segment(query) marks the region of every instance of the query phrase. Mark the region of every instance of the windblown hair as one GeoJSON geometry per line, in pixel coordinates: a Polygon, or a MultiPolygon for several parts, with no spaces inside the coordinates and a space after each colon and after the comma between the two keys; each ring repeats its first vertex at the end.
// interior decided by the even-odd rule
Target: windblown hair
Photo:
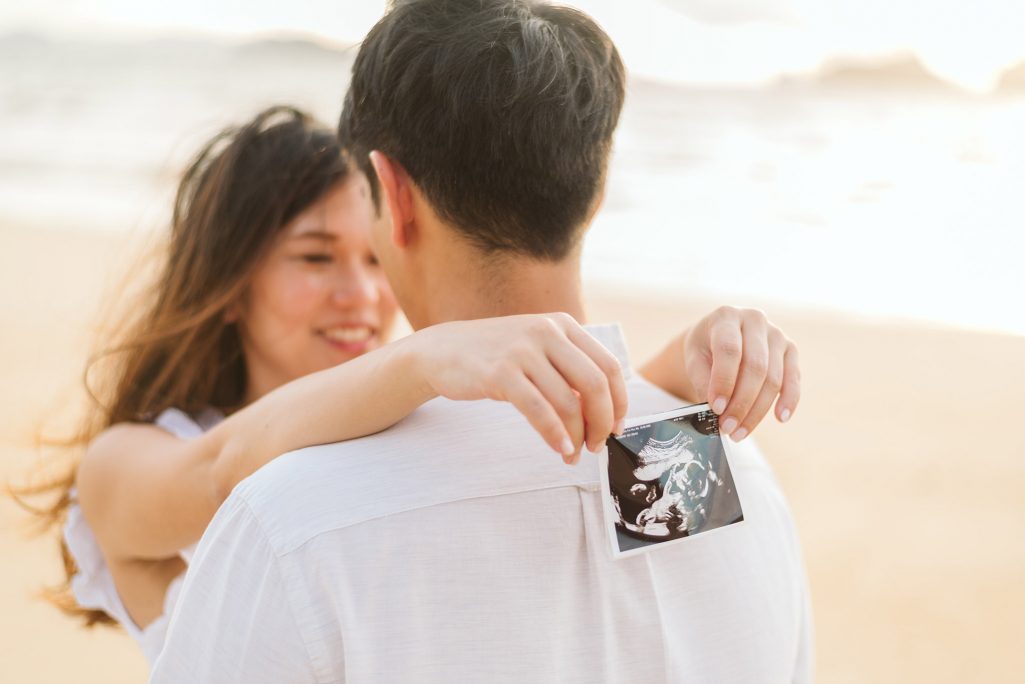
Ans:
{"type": "Polygon", "coordinates": [[[577,10],[526,0],[410,0],[395,3],[364,39],[353,66],[351,83],[339,124],[339,138],[369,179],[375,201],[380,201],[378,184],[367,155],[375,149],[398,161],[442,217],[484,253],[507,252],[551,261],[562,259],[576,244],[602,190],[613,136],[624,100],[625,70],[613,42],[592,19],[577,10]]]}
{"type": "MultiPolygon", "coordinates": [[[[125,326],[121,339],[91,358],[84,379],[93,404],[77,436],[62,444],[75,452],[70,471],[41,485],[13,489],[15,497],[38,516],[45,529],[63,525],[77,469],[77,456],[98,433],[119,422],[150,422],[162,411],[173,406],[193,415],[210,406],[228,414],[243,404],[247,378],[238,326],[226,322],[226,310],[242,298],[256,266],[274,243],[284,225],[348,175],[349,168],[335,134],[295,108],[278,106],[264,110],[243,126],[227,128],[209,141],[187,167],[177,192],[166,253],[158,278],[125,326]],[[41,509],[25,501],[38,496],[51,496],[53,503],[41,509]]],[[[67,613],[83,618],[87,625],[114,622],[105,612],[79,608],[70,592],[70,579],[77,570],[61,535],[61,549],[66,577],[63,584],[47,591],[48,598],[67,613]]]]}

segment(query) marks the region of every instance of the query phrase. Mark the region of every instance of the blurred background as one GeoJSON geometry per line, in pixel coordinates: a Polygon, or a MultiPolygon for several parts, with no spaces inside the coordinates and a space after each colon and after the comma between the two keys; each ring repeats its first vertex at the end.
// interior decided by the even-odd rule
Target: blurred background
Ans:
{"type": "MultiPolygon", "coordinates": [[[[589,235],[583,263],[592,320],[622,320],[635,357],[643,357],[719,303],[760,307],[797,342],[802,354],[805,398],[790,424],[765,424],[755,433],[791,501],[804,546],[816,618],[818,680],[825,682],[1022,681],[1025,620],[1025,438],[1018,426],[1025,399],[1025,205],[1025,3],[942,0],[582,0],[569,3],[593,15],[613,37],[630,72],[628,99],[617,137],[606,202],[589,235]]],[[[332,124],[337,120],[356,44],[384,10],[385,2],[144,2],[121,0],[46,0],[0,6],[0,454],[0,478],[21,482],[40,462],[34,435],[66,429],[84,399],[80,376],[106,310],[140,269],[139,256],[166,228],[174,186],[187,158],[212,134],[272,103],[292,103],[332,124]]],[[[53,535],[31,539],[24,514],[3,499],[0,515],[0,682],[140,682],[146,665],[128,637],[109,629],[83,630],[32,594],[59,577],[60,566],[53,535]]]]}

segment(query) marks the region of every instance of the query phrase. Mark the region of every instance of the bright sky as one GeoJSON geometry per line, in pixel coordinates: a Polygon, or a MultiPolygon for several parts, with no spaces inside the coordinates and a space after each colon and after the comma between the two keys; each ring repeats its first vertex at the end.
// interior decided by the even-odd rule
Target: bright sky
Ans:
{"type": "MultiPolygon", "coordinates": [[[[661,79],[703,83],[758,83],[784,72],[812,70],[825,59],[839,55],[868,56],[913,51],[935,74],[971,89],[984,91],[992,87],[1004,68],[1025,58],[1025,2],[1014,0],[728,0],[564,0],[594,16],[614,38],[632,72],[661,79]]],[[[146,36],[167,31],[197,31],[238,35],[284,31],[312,33],[334,41],[357,42],[384,10],[384,0],[306,0],[300,3],[277,0],[173,0],[43,0],[31,3],[3,3],[0,7],[0,31],[28,29],[60,34],[109,34],[146,36]]]]}

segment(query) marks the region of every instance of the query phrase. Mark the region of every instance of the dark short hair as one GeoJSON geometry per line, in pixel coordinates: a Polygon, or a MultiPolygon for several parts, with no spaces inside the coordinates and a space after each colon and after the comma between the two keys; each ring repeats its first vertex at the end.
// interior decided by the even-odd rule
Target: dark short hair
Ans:
{"type": "Polygon", "coordinates": [[[352,78],[339,124],[339,138],[369,179],[375,200],[380,201],[376,178],[367,155],[376,149],[399,162],[441,216],[484,252],[506,251],[549,260],[560,260],[572,249],[604,183],[611,141],[624,102],[624,68],[611,38],[590,18],[577,10],[525,0],[409,0],[395,4],[367,35],[354,62],[352,78]]]}

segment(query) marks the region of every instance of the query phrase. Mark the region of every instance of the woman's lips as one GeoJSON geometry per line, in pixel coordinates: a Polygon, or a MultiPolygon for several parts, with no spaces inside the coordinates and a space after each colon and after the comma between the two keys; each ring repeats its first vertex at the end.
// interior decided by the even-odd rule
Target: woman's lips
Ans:
{"type": "Polygon", "coordinates": [[[362,353],[367,350],[376,339],[375,329],[366,325],[347,325],[345,326],[336,326],[319,331],[320,336],[334,348],[352,354],[362,353]]]}

